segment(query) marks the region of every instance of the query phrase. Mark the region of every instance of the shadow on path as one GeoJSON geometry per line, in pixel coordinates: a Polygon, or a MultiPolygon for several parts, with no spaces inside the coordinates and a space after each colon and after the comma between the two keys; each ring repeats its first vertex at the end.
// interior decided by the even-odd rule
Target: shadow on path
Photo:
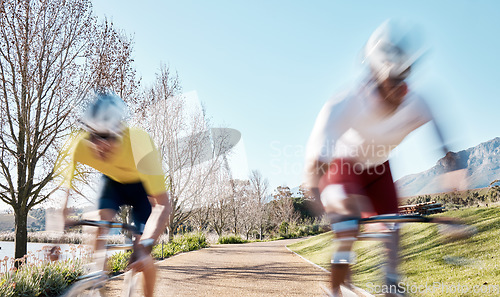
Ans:
{"type": "MultiPolygon", "coordinates": [[[[213,245],[212,247],[197,251],[183,254],[158,262],[158,278],[155,292],[156,296],[272,296],[324,296],[319,284],[328,282],[328,274],[287,250],[285,246],[298,240],[297,239],[268,242],[264,242],[230,245],[213,245]]],[[[120,296],[119,289],[122,277],[110,282],[109,289],[111,296],[120,296]]]]}

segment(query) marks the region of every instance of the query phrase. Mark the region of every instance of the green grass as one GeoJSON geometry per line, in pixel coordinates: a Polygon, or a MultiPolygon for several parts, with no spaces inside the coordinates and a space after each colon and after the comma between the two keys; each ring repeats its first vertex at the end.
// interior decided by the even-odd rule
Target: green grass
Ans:
{"type": "Polygon", "coordinates": [[[324,268],[329,269],[330,267],[330,261],[333,250],[332,240],[333,236],[331,231],[330,231],[307,239],[287,246],[289,248],[293,251],[324,268]]]}
{"type": "MultiPolygon", "coordinates": [[[[407,224],[403,227],[401,235],[401,263],[400,268],[405,277],[402,285],[417,293],[408,295],[413,296],[500,296],[500,207],[470,208],[447,212],[435,216],[444,216],[462,218],[477,228],[478,234],[471,238],[448,243],[444,243],[438,234],[436,226],[427,224],[407,224]],[[490,289],[490,292],[473,292],[474,286],[480,289],[490,289]],[[456,290],[458,285],[462,286],[462,294],[456,290]],[[423,290],[427,284],[428,291],[423,290]],[[422,286],[419,290],[416,286],[422,286]]],[[[373,287],[368,283],[381,284],[380,278],[382,274],[381,265],[384,259],[381,255],[383,244],[376,242],[357,242],[355,248],[357,255],[357,262],[353,267],[354,274],[353,281],[357,285],[368,290],[373,287]]],[[[328,232],[288,246],[292,250],[319,265],[328,269],[333,248],[332,243],[332,233],[328,232]]]]}

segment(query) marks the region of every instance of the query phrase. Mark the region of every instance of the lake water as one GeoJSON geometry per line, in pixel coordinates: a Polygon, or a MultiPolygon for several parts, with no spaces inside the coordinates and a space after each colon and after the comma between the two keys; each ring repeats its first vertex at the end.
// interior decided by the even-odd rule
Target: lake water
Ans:
{"type": "MultiPolygon", "coordinates": [[[[75,257],[79,257],[84,251],[86,246],[81,245],[67,244],[58,244],[61,248],[62,259],[65,259],[75,257]]],[[[4,241],[0,241],[0,260],[4,260],[6,256],[7,258],[13,258],[15,253],[15,249],[14,242],[4,241]]],[[[44,243],[28,243],[27,246],[28,253],[33,253],[37,257],[42,259],[44,258],[43,247],[49,246],[53,246],[56,244],[44,243]]]]}
{"type": "MultiPolygon", "coordinates": [[[[57,244],[61,248],[60,260],[88,258],[91,250],[90,245],[76,244],[57,244]]],[[[0,273],[4,272],[10,268],[12,264],[11,260],[14,256],[15,252],[15,247],[14,242],[6,241],[0,241],[0,273]],[[7,257],[8,262],[4,262],[7,257]]],[[[27,243],[27,249],[30,260],[29,258],[28,263],[35,263],[41,260],[47,259],[46,251],[56,244],[48,243],[27,243]]],[[[108,257],[116,253],[122,252],[122,250],[115,250],[111,249],[106,252],[108,257]]]]}

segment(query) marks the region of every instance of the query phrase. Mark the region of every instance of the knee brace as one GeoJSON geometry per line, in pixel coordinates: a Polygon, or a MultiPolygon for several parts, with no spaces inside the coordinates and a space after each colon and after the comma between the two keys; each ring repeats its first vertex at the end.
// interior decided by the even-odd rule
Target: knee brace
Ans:
{"type": "Polygon", "coordinates": [[[348,219],[337,222],[331,224],[332,231],[336,233],[346,232],[351,231],[356,231],[356,234],[359,228],[359,222],[357,218],[351,218],[353,219],[348,219]]]}
{"type": "Polygon", "coordinates": [[[331,264],[355,264],[356,262],[356,253],[352,251],[337,251],[333,253],[331,261],[331,264]]]}
{"type": "MultiPolygon", "coordinates": [[[[354,264],[355,262],[356,254],[352,251],[351,251],[353,243],[358,239],[353,235],[346,237],[339,237],[333,240],[339,244],[332,256],[331,263],[334,264],[354,264]]],[[[349,232],[349,231],[357,233],[359,227],[359,223],[357,219],[353,219],[351,220],[347,220],[335,223],[332,224],[332,230],[336,233],[349,232]]]]}

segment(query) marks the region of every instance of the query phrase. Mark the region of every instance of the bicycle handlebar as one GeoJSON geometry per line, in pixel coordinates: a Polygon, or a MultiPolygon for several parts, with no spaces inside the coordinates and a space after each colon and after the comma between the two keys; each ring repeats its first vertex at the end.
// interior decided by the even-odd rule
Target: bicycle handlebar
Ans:
{"type": "Polygon", "coordinates": [[[66,222],[67,227],[82,226],[92,226],[97,227],[112,228],[116,228],[128,230],[134,234],[139,234],[138,230],[135,226],[128,224],[118,222],[99,220],[79,220],[75,221],[66,222]]]}

